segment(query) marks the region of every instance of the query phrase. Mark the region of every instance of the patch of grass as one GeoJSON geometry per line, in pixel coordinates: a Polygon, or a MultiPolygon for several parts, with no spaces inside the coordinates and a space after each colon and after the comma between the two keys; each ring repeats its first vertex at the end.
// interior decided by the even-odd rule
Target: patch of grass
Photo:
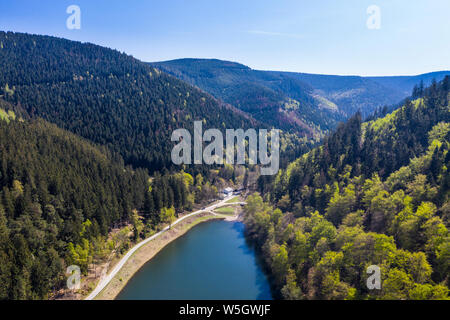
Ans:
{"type": "Polygon", "coordinates": [[[220,207],[222,208],[218,208],[214,210],[215,212],[223,214],[234,214],[235,212],[235,208],[231,207],[220,207]]]}
{"type": "Polygon", "coordinates": [[[232,198],[229,200],[225,202],[227,203],[231,203],[240,202],[239,196],[236,196],[232,198]]]}
{"type": "MultiPolygon", "coordinates": [[[[209,215],[206,215],[199,217],[192,222],[188,224],[185,225],[183,229],[189,229],[198,224],[205,221],[213,219],[217,219],[217,217],[211,214],[207,214],[209,215]]],[[[202,214],[201,212],[200,214],[202,214]]]]}

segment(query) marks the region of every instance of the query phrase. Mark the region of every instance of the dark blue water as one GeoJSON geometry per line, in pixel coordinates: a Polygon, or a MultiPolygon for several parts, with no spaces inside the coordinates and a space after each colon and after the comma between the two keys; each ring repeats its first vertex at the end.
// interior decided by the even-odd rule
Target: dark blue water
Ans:
{"type": "Polygon", "coordinates": [[[127,284],[116,299],[272,299],[269,283],[256,257],[255,251],[247,244],[243,234],[244,226],[241,222],[229,222],[218,220],[198,224],[184,235],[170,243],[152,259],[141,268],[127,284]]]}

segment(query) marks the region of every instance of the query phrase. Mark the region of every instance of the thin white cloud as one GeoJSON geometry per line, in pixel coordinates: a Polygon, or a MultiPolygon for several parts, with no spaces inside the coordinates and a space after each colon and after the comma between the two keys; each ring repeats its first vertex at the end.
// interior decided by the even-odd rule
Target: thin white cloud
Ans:
{"type": "Polygon", "coordinates": [[[246,33],[252,34],[270,36],[288,37],[293,38],[300,39],[304,38],[304,35],[299,34],[285,33],[276,32],[272,32],[257,30],[250,30],[246,33]]]}

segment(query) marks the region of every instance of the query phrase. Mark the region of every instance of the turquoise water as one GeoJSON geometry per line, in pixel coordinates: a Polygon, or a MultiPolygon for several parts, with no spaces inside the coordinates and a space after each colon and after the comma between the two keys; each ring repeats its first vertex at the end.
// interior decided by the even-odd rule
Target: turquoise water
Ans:
{"type": "Polygon", "coordinates": [[[253,249],[247,244],[243,234],[244,226],[241,222],[228,222],[220,220],[216,220],[202,223],[194,227],[184,235],[170,243],[140,269],[127,284],[116,299],[249,299],[272,299],[269,282],[264,273],[253,249]]]}

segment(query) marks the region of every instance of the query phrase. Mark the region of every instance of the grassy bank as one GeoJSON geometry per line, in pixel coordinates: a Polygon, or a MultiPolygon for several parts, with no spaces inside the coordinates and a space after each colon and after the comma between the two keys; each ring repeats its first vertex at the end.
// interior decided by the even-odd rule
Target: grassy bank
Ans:
{"type": "Polygon", "coordinates": [[[236,207],[229,206],[225,206],[225,207],[218,208],[214,210],[214,212],[222,214],[235,214],[236,210],[236,207]]]}

